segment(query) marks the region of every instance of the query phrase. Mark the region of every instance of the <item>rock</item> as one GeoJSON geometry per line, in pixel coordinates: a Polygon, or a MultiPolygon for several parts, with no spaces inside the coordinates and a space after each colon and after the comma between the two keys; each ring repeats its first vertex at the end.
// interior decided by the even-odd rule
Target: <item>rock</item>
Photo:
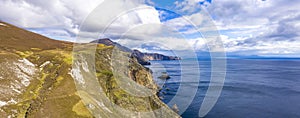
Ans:
{"type": "Polygon", "coordinates": [[[170,91],[170,89],[168,88],[166,88],[166,91],[170,91]]]}
{"type": "Polygon", "coordinates": [[[144,53],[141,52],[137,50],[133,50],[131,56],[136,58],[138,62],[142,65],[151,65],[151,63],[147,60],[144,58],[144,53]]]}
{"type": "Polygon", "coordinates": [[[162,72],[162,75],[157,78],[164,79],[170,79],[170,76],[166,73],[168,72],[162,72]]]}
{"type": "Polygon", "coordinates": [[[179,113],[179,109],[177,105],[175,103],[172,108],[173,111],[177,113],[179,113]]]}

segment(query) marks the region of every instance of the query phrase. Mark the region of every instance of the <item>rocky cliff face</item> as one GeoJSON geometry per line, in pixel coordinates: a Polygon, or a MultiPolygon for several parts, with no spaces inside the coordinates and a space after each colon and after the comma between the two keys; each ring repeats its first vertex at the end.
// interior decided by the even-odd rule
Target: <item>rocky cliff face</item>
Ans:
{"type": "MultiPolygon", "coordinates": [[[[156,97],[157,87],[153,81],[150,72],[137,62],[136,58],[131,58],[129,53],[123,51],[117,50],[122,58],[114,58],[113,51],[117,49],[113,46],[97,45],[96,49],[94,66],[85,63],[85,61],[78,63],[72,63],[77,62],[72,55],[73,47],[73,43],[52,40],[42,36],[23,30],[11,25],[0,22],[5,25],[0,25],[0,42],[1,40],[0,50],[0,117],[24,117],[32,118],[47,117],[51,118],[70,117],[82,118],[97,117],[111,118],[114,117],[147,117],[180,117],[156,97]],[[97,84],[102,93],[95,89],[91,92],[83,91],[79,91],[77,84],[78,79],[89,81],[97,84]],[[150,91],[151,96],[138,97],[131,94],[130,91],[138,90],[137,87],[143,87],[150,91]],[[119,85],[123,82],[129,83],[133,86],[127,86],[126,90],[119,85]],[[84,72],[95,75],[96,79],[84,76],[84,72]],[[99,93],[101,97],[91,97],[94,93],[99,93]],[[88,71],[93,68],[95,69],[95,74],[88,71]],[[122,65],[118,68],[113,64],[122,65]],[[123,59],[126,61],[120,61],[117,59],[123,59]],[[128,62],[125,66],[123,62],[128,62]],[[121,68],[126,67],[126,69],[121,68]]],[[[92,88],[97,86],[88,86],[92,88]]]]}
{"type": "Polygon", "coordinates": [[[132,50],[115,42],[114,42],[107,38],[103,38],[105,39],[100,39],[90,42],[93,43],[102,44],[108,46],[114,46],[118,48],[123,51],[131,53],[131,56],[137,59],[138,62],[143,65],[149,65],[152,64],[148,61],[159,60],[178,60],[182,59],[180,57],[172,56],[167,56],[162,54],[154,53],[143,53],[138,50],[132,50]]]}
{"type": "Polygon", "coordinates": [[[161,54],[155,53],[143,53],[138,50],[133,50],[133,53],[131,54],[135,55],[140,58],[147,61],[160,60],[178,60],[182,59],[180,57],[172,56],[166,56],[161,54]]]}

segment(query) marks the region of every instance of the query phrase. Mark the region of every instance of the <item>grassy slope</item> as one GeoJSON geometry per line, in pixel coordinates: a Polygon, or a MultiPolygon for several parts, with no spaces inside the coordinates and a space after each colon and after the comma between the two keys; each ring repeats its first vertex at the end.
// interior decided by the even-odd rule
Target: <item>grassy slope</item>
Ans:
{"type": "Polygon", "coordinates": [[[6,24],[6,26],[0,26],[0,62],[6,62],[10,60],[18,60],[24,58],[28,59],[31,62],[36,65],[37,68],[41,66],[45,62],[49,61],[50,63],[45,66],[40,68],[39,76],[32,80],[31,79],[31,83],[21,95],[15,96],[14,100],[15,99],[21,99],[17,104],[7,105],[2,108],[4,112],[0,112],[0,116],[9,116],[9,115],[17,117],[39,117],[43,116],[56,117],[93,117],[90,113],[82,103],[80,97],[76,95],[76,88],[73,79],[69,73],[71,67],[72,61],[72,49],[73,43],[68,42],[53,40],[35,33],[27,31],[6,23],[1,22],[2,24],[6,24]]]}
{"type": "Polygon", "coordinates": [[[2,22],[0,22],[2,24],[6,24],[6,26],[0,26],[0,49],[13,50],[25,51],[29,50],[33,49],[32,50],[36,49],[37,50],[41,49],[44,50],[60,48],[65,48],[73,44],[69,42],[68,42],[53,40],[35,33],[27,31],[9,24],[2,22]]]}

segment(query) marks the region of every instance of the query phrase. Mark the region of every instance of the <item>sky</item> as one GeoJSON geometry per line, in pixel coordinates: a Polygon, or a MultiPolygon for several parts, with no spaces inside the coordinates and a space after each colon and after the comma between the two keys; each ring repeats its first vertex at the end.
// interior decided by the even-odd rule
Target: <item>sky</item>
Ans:
{"type": "Polygon", "coordinates": [[[193,50],[201,52],[212,52],[225,51],[227,54],[245,56],[253,55],[264,56],[293,57],[300,57],[300,8],[300,1],[296,0],[50,0],[46,1],[36,0],[0,0],[0,20],[12,24],[57,40],[63,40],[75,42],[88,42],[100,38],[108,37],[128,47],[138,49],[145,52],[162,52],[172,50],[193,50]]]}

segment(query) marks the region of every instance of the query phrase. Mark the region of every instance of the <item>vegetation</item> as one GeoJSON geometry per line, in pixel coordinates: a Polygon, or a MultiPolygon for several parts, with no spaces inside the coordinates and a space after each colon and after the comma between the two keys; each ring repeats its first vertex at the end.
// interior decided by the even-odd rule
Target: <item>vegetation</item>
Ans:
{"type": "MultiPolygon", "coordinates": [[[[81,91],[77,91],[74,79],[70,73],[74,59],[72,53],[73,43],[52,40],[30,32],[9,25],[7,29],[0,28],[0,41],[5,43],[0,43],[0,77],[5,78],[0,80],[0,86],[5,86],[10,92],[13,86],[17,92],[11,93],[7,91],[6,96],[0,96],[0,101],[8,101],[9,99],[13,99],[11,103],[5,105],[0,107],[0,116],[3,117],[34,118],[45,117],[58,118],[62,117],[87,118],[95,117],[90,110],[88,106],[81,98],[85,97],[92,99],[89,95],[81,91]],[[22,81],[27,79],[31,82],[28,86],[21,85],[22,81]],[[22,77],[14,71],[18,71],[25,76],[22,77]],[[33,66],[34,70],[26,66],[33,66]],[[8,67],[13,65],[17,67],[12,68],[8,67]],[[34,72],[34,74],[29,74],[29,72],[34,72]],[[27,41],[24,45],[23,41],[27,41]],[[24,60],[28,60],[28,62],[24,62],[24,60]],[[23,68],[19,66],[25,66],[23,68]]],[[[95,64],[96,72],[95,74],[101,87],[105,92],[105,96],[110,99],[113,103],[119,106],[135,113],[140,112],[152,111],[163,107],[166,109],[164,113],[156,114],[146,117],[178,117],[175,113],[170,110],[167,106],[160,101],[156,95],[157,87],[153,81],[149,70],[138,64],[137,60],[133,58],[129,58],[128,53],[120,51],[112,46],[97,45],[96,50],[96,60],[95,64]],[[120,80],[132,85],[136,83],[151,90],[153,94],[152,96],[142,97],[137,97],[130,94],[119,86],[119,82],[120,80]],[[117,52],[115,56],[120,56],[123,58],[116,58],[128,60],[128,65],[123,66],[118,69],[112,66],[113,56],[114,51],[117,52]],[[125,66],[129,69],[123,69],[125,66]]],[[[99,111],[102,117],[130,117],[123,113],[118,111],[111,107],[107,106],[112,112],[110,116],[103,111],[99,111]]],[[[120,66],[122,61],[117,61],[120,66]]],[[[136,89],[136,85],[133,88],[127,87],[131,89],[136,89]]],[[[132,114],[131,116],[137,116],[137,114],[132,114]]]]}

